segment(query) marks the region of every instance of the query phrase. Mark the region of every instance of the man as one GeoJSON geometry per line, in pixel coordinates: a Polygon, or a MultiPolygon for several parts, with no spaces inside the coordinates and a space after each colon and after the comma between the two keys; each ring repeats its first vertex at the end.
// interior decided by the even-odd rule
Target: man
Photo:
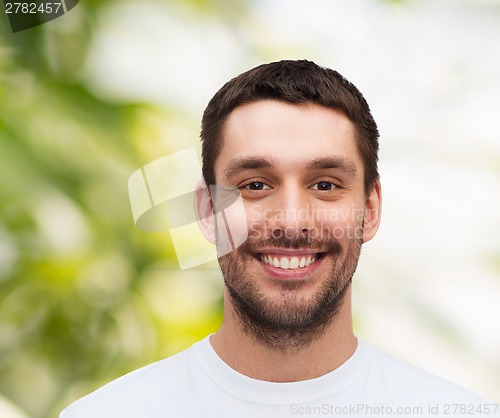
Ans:
{"type": "Polygon", "coordinates": [[[203,177],[206,185],[197,191],[196,207],[202,232],[219,249],[219,263],[224,279],[224,320],[219,330],[185,351],[122,377],[70,406],[61,416],[65,418],[253,417],[273,417],[341,415],[456,416],[473,413],[493,416],[498,408],[462,388],[394,359],[354,336],[351,315],[351,282],[363,244],[375,236],[380,222],[381,190],[377,166],[378,131],[368,106],[361,93],[338,73],[307,61],[282,61],[257,67],[227,82],[209,103],[202,120],[203,177]],[[229,213],[230,221],[218,215],[227,196],[235,193],[242,198],[245,213],[229,213]],[[248,234],[246,241],[233,251],[220,251],[237,234],[248,234]],[[239,225],[244,231],[227,230],[226,222],[239,225]]]}

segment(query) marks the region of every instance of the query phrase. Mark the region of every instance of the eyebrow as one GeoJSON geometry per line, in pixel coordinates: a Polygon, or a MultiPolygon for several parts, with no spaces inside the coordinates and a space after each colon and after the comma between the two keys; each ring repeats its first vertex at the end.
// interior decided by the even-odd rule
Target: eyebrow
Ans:
{"type": "Polygon", "coordinates": [[[224,172],[225,177],[229,178],[241,171],[247,170],[266,169],[271,169],[275,167],[276,163],[275,159],[271,158],[259,157],[247,157],[249,158],[234,159],[230,161],[224,172]]]}
{"type": "MultiPolygon", "coordinates": [[[[235,159],[231,160],[224,171],[225,178],[229,178],[244,170],[273,169],[277,164],[275,158],[257,157],[246,157],[248,158],[235,159]]],[[[307,170],[334,169],[339,169],[355,177],[357,173],[356,165],[351,161],[342,157],[326,157],[307,161],[306,166],[307,170]]]]}
{"type": "Polygon", "coordinates": [[[353,162],[345,158],[341,157],[324,157],[326,158],[315,159],[307,163],[306,168],[310,170],[327,169],[339,169],[355,177],[357,173],[357,168],[353,162]]]}

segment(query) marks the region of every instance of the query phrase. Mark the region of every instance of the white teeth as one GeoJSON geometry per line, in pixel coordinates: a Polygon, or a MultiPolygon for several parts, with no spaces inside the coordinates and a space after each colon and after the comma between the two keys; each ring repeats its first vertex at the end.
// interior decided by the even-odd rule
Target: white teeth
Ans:
{"type": "Polygon", "coordinates": [[[274,257],[270,256],[262,255],[260,260],[265,263],[281,269],[294,269],[303,268],[308,266],[317,260],[316,256],[300,257],[300,261],[298,257],[286,258],[288,257],[274,257]]]}
{"type": "Polygon", "coordinates": [[[285,269],[289,269],[290,267],[290,263],[287,257],[282,257],[280,261],[280,268],[285,269]]]}

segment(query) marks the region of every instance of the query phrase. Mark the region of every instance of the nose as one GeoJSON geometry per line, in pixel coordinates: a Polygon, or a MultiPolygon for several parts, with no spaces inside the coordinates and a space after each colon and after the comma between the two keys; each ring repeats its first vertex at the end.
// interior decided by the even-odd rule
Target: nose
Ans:
{"type": "Polygon", "coordinates": [[[296,185],[290,184],[280,188],[271,201],[274,216],[270,220],[268,224],[272,237],[277,238],[286,238],[291,239],[308,238],[314,227],[313,208],[308,198],[307,191],[296,185]]]}

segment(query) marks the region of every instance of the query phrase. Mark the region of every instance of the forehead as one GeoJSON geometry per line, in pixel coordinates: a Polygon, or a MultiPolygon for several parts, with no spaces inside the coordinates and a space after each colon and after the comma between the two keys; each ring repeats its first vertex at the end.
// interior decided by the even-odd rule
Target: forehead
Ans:
{"type": "Polygon", "coordinates": [[[311,161],[327,158],[334,158],[349,161],[356,167],[358,172],[362,173],[362,164],[356,146],[355,129],[351,121],[340,111],[311,103],[303,104],[292,104],[275,100],[267,100],[249,103],[239,106],[230,113],[224,125],[223,134],[222,148],[215,164],[215,170],[218,176],[222,175],[227,165],[239,159],[243,159],[263,157],[274,161],[278,167],[291,171],[302,168],[311,161]]]}

